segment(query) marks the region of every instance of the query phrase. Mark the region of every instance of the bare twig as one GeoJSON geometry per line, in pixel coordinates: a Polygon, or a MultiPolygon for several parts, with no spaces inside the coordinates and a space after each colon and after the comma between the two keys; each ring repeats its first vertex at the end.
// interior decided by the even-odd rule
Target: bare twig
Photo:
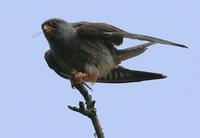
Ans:
{"type": "Polygon", "coordinates": [[[68,106],[68,108],[76,112],[80,113],[85,116],[86,116],[91,119],[92,123],[96,133],[94,134],[99,138],[105,138],[104,135],[103,131],[100,125],[100,124],[96,111],[95,105],[95,101],[91,99],[93,98],[92,97],[88,92],[88,91],[84,86],[83,84],[79,84],[75,83],[71,78],[72,87],[75,87],[81,94],[84,97],[85,103],[81,101],[79,103],[79,107],[76,107],[68,106]]]}

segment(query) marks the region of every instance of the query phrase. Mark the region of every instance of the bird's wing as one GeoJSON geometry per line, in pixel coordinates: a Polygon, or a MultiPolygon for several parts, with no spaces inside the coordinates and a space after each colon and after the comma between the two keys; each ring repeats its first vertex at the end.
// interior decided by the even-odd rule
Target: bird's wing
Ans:
{"type": "Polygon", "coordinates": [[[187,46],[162,39],[149,36],[145,35],[137,34],[130,33],[118,28],[108,24],[102,23],[96,23],[84,22],[81,22],[73,24],[74,27],[81,36],[84,36],[90,38],[97,38],[108,43],[115,44],[113,45],[118,45],[122,44],[123,40],[123,38],[137,39],[139,40],[148,41],[154,43],[158,43],[163,44],[176,46],[180,47],[187,48],[187,46]]]}
{"type": "MultiPolygon", "coordinates": [[[[144,81],[146,80],[161,79],[166,77],[161,74],[148,72],[140,71],[130,70],[120,66],[119,66],[115,68],[106,76],[101,78],[99,78],[98,77],[97,82],[104,83],[120,83],[135,82],[144,81]]],[[[45,59],[49,67],[53,70],[60,76],[66,79],[68,79],[70,78],[70,74],[68,72],[67,74],[62,70],[53,57],[50,50],[48,50],[45,54],[45,59]]]]}
{"type": "Polygon", "coordinates": [[[49,67],[50,68],[55,71],[58,75],[66,79],[69,79],[69,77],[70,79],[69,74],[64,73],[64,72],[58,64],[52,55],[51,51],[49,50],[47,51],[46,51],[44,56],[47,63],[49,67]]]}
{"type": "Polygon", "coordinates": [[[149,80],[160,79],[166,78],[166,76],[162,75],[163,74],[148,72],[142,71],[130,70],[120,66],[119,66],[115,68],[108,74],[107,75],[107,76],[100,78],[98,78],[97,82],[104,83],[122,83],[133,82],[137,82],[149,80]]]}
{"type": "Polygon", "coordinates": [[[111,25],[103,23],[96,23],[84,22],[81,22],[73,24],[74,27],[77,31],[79,35],[85,38],[90,39],[96,39],[96,40],[101,42],[109,46],[117,45],[116,46],[123,44],[123,37],[121,36],[109,36],[106,34],[104,33],[113,32],[122,32],[124,31],[120,29],[111,25]]]}

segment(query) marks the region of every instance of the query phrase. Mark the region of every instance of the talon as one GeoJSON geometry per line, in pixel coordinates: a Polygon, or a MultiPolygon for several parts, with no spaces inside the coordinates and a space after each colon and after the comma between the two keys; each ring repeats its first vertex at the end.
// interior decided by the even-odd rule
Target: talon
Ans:
{"type": "Polygon", "coordinates": [[[88,76],[86,73],[78,72],[76,73],[75,73],[74,77],[74,81],[78,84],[83,83],[88,76]]]}

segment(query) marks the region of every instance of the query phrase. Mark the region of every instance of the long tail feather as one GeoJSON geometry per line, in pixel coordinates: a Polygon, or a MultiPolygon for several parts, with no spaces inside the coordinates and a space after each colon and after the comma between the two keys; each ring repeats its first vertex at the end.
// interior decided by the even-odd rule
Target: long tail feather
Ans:
{"type": "Polygon", "coordinates": [[[122,83],[133,82],[137,82],[149,80],[160,79],[166,78],[167,77],[163,75],[158,73],[154,73],[142,71],[131,70],[124,68],[120,66],[116,68],[111,71],[106,77],[98,78],[97,82],[106,83],[122,83]]]}

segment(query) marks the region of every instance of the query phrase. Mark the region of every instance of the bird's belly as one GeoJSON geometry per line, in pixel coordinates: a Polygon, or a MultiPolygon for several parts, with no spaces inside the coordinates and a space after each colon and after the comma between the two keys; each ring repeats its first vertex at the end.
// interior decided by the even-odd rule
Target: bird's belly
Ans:
{"type": "Polygon", "coordinates": [[[86,73],[95,72],[97,73],[97,78],[103,77],[107,75],[115,66],[116,65],[114,59],[114,58],[109,49],[105,46],[101,44],[97,43],[94,44],[96,44],[95,46],[91,44],[86,46],[85,50],[86,54],[86,58],[88,57],[87,63],[86,61],[84,65],[85,71],[86,73]]]}
{"type": "Polygon", "coordinates": [[[115,66],[115,65],[114,61],[112,57],[108,57],[107,59],[102,59],[100,56],[99,59],[98,58],[95,62],[91,63],[93,62],[89,63],[85,63],[84,68],[85,68],[85,72],[89,74],[92,73],[96,73],[96,77],[99,78],[106,76],[115,66]]]}
{"type": "Polygon", "coordinates": [[[77,44],[75,49],[70,46],[65,45],[65,48],[62,49],[61,46],[54,46],[50,48],[54,48],[53,53],[53,55],[56,60],[62,69],[66,71],[66,73],[70,73],[70,71],[74,70],[87,73],[89,74],[94,73],[96,74],[96,78],[104,77],[105,76],[115,67],[115,63],[114,58],[111,53],[109,49],[104,45],[100,43],[96,42],[86,41],[84,41],[77,44]],[[56,49],[59,47],[60,47],[60,49],[56,49]]]}

